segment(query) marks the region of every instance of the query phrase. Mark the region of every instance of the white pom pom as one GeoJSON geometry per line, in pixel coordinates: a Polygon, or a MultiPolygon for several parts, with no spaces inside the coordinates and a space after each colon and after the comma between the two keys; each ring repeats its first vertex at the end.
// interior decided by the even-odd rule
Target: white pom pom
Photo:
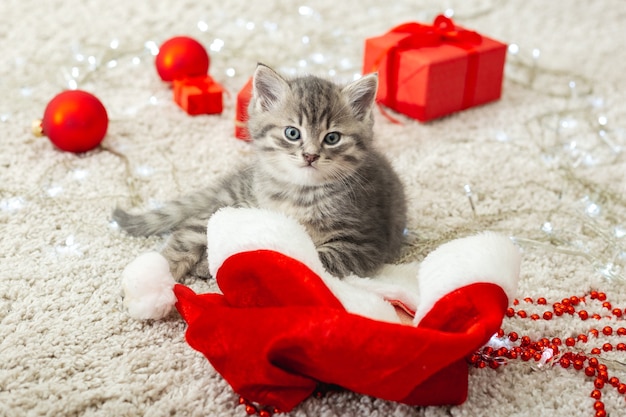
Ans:
{"type": "Polygon", "coordinates": [[[149,252],[141,255],[127,265],[122,274],[122,288],[124,292],[124,305],[128,310],[130,316],[138,320],[159,319],[167,316],[176,302],[176,298],[173,291],[175,281],[171,275],[168,262],[162,255],[156,252],[149,252]]]}

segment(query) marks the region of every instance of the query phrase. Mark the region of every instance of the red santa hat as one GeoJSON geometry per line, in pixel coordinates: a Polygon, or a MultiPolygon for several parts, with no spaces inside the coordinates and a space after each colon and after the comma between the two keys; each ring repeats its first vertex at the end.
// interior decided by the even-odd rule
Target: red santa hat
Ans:
{"type": "Polygon", "coordinates": [[[302,226],[284,215],[262,209],[222,209],[210,219],[208,226],[209,266],[222,293],[197,294],[181,284],[173,285],[166,272],[150,273],[161,278],[160,290],[165,288],[166,297],[150,297],[162,301],[154,315],[149,314],[140,294],[131,293],[140,267],[129,265],[124,275],[124,287],[131,290],[125,301],[131,313],[139,311],[138,318],[163,317],[169,294],[175,294],[176,307],[188,325],[186,339],[193,348],[203,353],[215,368],[231,385],[235,391],[247,399],[288,411],[314,392],[319,382],[337,385],[360,393],[413,405],[459,404],[467,396],[468,368],[464,358],[487,342],[498,329],[518,282],[520,253],[508,238],[490,232],[449,242],[431,253],[422,263],[386,267],[372,278],[352,277],[338,279],[324,270],[311,239],[302,226]],[[408,314],[415,317],[408,324],[401,319],[408,314]]]}

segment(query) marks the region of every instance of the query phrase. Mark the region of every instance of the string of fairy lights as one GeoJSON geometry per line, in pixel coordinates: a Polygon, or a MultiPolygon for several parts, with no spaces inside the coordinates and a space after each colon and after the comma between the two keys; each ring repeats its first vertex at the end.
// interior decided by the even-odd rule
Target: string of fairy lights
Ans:
{"type": "MultiPolygon", "coordinates": [[[[555,251],[586,259],[594,272],[613,282],[626,282],[626,224],[620,217],[626,207],[626,198],[617,191],[592,180],[582,173],[621,161],[626,140],[626,129],[608,115],[609,105],[594,89],[593,81],[571,71],[548,69],[542,66],[542,53],[540,49],[514,43],[509,45],[505,76],[506,82],[519,85],[540,95],[562,99],[567,105],[525,121],[526,137],[539,150],[540,156],[562,176],[564,190],[578,195],[578,204],[571,206],[562,205],[545,214],[545,222],[536,225],[536,232],[529,236],[527,231],[507,230],[519,245],[544,251],[555,251]],[[575,230],[560,227],[564,217],[581,225],[575,230]]],[[[61,88],[76,89],[98,79],[99,74],[122,67],[147,69],[160,49],[156,40],[149,39],[138,47],[123,45],[119,39],[114,38],[102,45],[84,45],[74,42],[69,47],[70,60],[58,70],[56,77],[61,88]]],[[[481,212],[472,184],[466,184],[459,192],[459,198],[466,198],[474,215],[462,228],[442,231],[436,239],[414,239],[402,260],[419,258],[446,240],[493,226],[510,214],[486,215],[481,212]]],[[[360,61],[344,56],[343,52],[328,51],[321,53],[309,47],[299,59],[288,61],[281,69],[287,72],[322,69],[330,76],[356,77],[360,72],[360,61]]],[[[233,55],[243,46],[230,39],[209,36],[212,22],[201,18],[190,31],[206,36],[209,54],[233,55]]],[[[262,32],[270,35],[278,29],[278,21],[246,19],[232,16],[233,24],[250,33],[262,32]]],[[[495,6],[490,0],[473,9],[464,12],[459,5],[457,10],[444,4],[444,14],[462,21],[491,13],[495,6]]],[[[13,195],[9,189],[0,194],[0,210],[6,212],[18,210],[26,204],[26,195],[13,195]]],[[[293,10],[303,22],[323,19],[312,6],[303,5],[293,10]]],[[[139,107],[157,104],[163,98],[155,94],[122,110],[132,116],[139,107]]],[[[133,167],[123,153],[104,145],[102,149],[115,154],[124,161],[129,178],[136,176],[140,167],[133,167]]],[[[224,77],[232,79],[250,76],[244,70],[226,65],[221,68],[224,77]]],[[[294,37],[304,48],[313,44],[313,36],[296,33],[294,37]]],[[[23,98],[32,98],[33,89],[25,84],[16,94],[23,98]]],[[[58,184],[51,183],[44,197],[49,198],[58,194],[58,184]]],[[[12,114],[7,111],[0,111],[0,122],[11,122],[12,114]]],[[[346,39],[338,48],[352,47],[355,40],[346,39]]],[[[507,132],[499,132],[496,140],[508,141],[507,132]]],[[[423,11],[421,18],[428,20],[436,11],[423,11]]],[[[137,193],[131,190],[131,199],[137,200],[137,193]]],[[[419,230],[411,233],[420,236],[419,230]]]]}
{"type": "Polygon", "coordinates": [[[520,48],[516,45],[510,45],[509,70],[507,74],[512,82],[519,82],[527,88],[552,96],[563,98],[567,103],[566,108],[548,112],[526,122],[526,128],[547,164],[553,165],[560,174],[564,184],[563,189],[568,189],[578,195],[578,203],[571,207],[555,207],[540,227],[544,239],[514,238],[519,244],[568,254],[586,259],[595,272],[611,282],[625,282],[626,250],[626,232],[623,216],[626,200],[618,192],[587,178],[581,169],[594,170],[617,162],[622,158],[626,139],[626,129],[610,122],[604,100],[594,89],[591,81],[577,74],[541,68],[537,61],[541,55],[535,48],[531,53],[532,59],[530,63],[519,56],[520,48]],[[581,226],[575,230],[566,230],[558,227],[559,217],[568,217],[581,226]],[[515,78],[520,72],[525,78],[515,78]]]}

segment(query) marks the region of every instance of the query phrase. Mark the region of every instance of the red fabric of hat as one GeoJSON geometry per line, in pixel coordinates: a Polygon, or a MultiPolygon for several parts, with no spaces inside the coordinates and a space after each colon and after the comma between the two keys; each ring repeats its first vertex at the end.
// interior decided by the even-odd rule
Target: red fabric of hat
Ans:
{"type": "Polygon", "coordinates": [[[231,255],[219,268],[216,279],[223,294],[196,294],[185,286],[177,284],[174,289],[177,300],[176,307],[188,325],[186,338],[190,346],[202,353],[238,394],[251,401],[276,407],[281,411],[289,411],[314,392],[319,382],[337,385],[356,392],[411,405],[459,404],[466,400],[468,385],[468,367],[464,358],[487,342],[499,328],[508,304],[507,294],[498,285],[490,283],[476,283],[454,290],[438,301],[417,327],[378,321],[347,312],[318,275],[301,262],[278,252],[269,250],[255,250],[231,255]]]}

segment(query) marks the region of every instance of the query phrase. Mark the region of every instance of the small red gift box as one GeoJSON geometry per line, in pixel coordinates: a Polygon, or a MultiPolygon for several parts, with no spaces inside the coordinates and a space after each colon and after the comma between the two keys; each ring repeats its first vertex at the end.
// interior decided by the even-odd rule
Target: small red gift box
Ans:
{"type": "Polygon", "coordinates": [[[251,77],[239,92],[237,98],[235,128],[235,136],[240,139],[248,141],[251,140],[247,126],[248,114],[248,107],[252,94],[252,79],[251,77]]]}
{"type": "Polygon", "coordinates": [[[223,89],[221,85],[214,81],[209,75],[205,76],[173,80],[174,97],[174,101],[190,115],[209,114],[218,114],[223,112],[223,89]]]}
{"type": "Polygon", "coordinates": [[[435,19],[433,26],[416,23],[409,23],[398,26],[382,36],[367,39],[365,44],[364,73],[378,72],[380,79],[377,101],[394,110],[421,121],[428,121],[458,111],[499,99],[501,95],[504,65],[507,45],[474,32],[455,26],[451,19],[441,15],[435,19]]]}

